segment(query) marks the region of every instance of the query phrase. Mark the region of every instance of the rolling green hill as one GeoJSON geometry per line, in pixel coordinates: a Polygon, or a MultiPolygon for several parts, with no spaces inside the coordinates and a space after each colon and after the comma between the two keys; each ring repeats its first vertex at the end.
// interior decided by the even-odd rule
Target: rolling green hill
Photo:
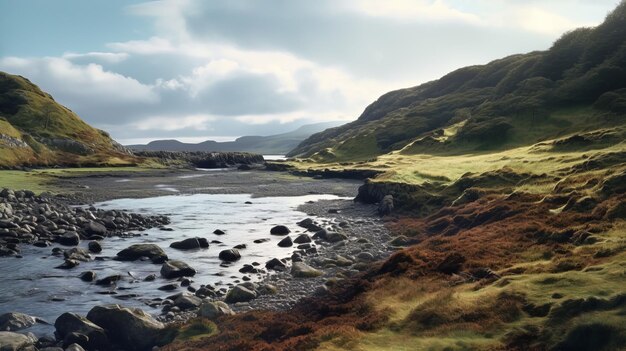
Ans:
{"type": "Polygon", "coordinates": [[[91,127],[70,110],[56,102],[51,96],[23,77],[0,72],[0,167],[8,168],[23,166],[54,166],[58,165],[75,166],[100,165],[126,165],[134,163],[136,159],[126,149],[110,138],[106,132],[91,127]]]}
{"type": "MultiPolygon", "coordinates": [[[[484,65],[461,68],[437,80],[410,88],[389,92],[367,107],[359,118],[354,122],[313,135],[288,154],[321,162],[365,161],[397,150],[406,155],[424,153],[457,154],[509,149],[580,132],[588,132],[600,127],[609,128],[624,124],[626,112],[626,3],[622,2],[606,19],[602,24],[594,28],[582,28],[566,33],[548,50],[510,56],[484,65]]],[[[608,138],[615,141],[625,136],[622,134],[608,138]]]]}

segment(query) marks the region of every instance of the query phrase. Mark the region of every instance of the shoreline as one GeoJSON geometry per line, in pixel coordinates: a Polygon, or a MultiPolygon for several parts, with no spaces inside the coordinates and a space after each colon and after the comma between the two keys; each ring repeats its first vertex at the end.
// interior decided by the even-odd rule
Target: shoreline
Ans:
{"type": "MultiPolygon", "coordinates": [[[[148,172],[108,172],[58,178],[51,184],[66,191],[54,196],[55,201],[72,205],[88,206],[96,202],[125,198],[147,198],[166,195],[184,195],[200,193],[219,194],[251,194],[255,197],[290,196],[332,193],[340,196],[355,195],[357,186],[362,182],[345,180],[313,179],[276,172],[228,170],[224,171],[152,170],[148,172]],[[180,182],[178,191],[164,190],[158,184],[180,182]],[[207,177],[211,178],[212,187],[198,187],[206,182],[207,177]],[[129,193],[127,189],[139,184],[141,188],[129,193]]],[[[350,200],[321,200],[313,203],[306,203],[296,208],[309,216],[322,217],[328,220],[318,224],[332,231],[339,231],[348,237],[332,244],[316,238],[311,245],[317,248],[312,255],[303,254],[299,260],[323,273],[319,276],[304,279],[292,277],[288,268],[293,257],[277,257],[287,263],[287,269],[266,274],[253,287],[272,286],[275,293],[260,295],[248,302],[229,304],[235,312],[255,310],[262,311],[276,311],[291,308],[300,300],[326,290],[328,285],[352,276],[367,268],[369,262],[383,258],[391,252],[384,243],[391,239],[380,218],[375,217],[375,206],[356,203],[350,200]],[[336,263],[340,256],[342,264],[336,263]],[[346,259],[351,263],[346,266],[346,259]]],[[[174,310],[167,308],[161,314],[150,311],[158,320],[170,325],[176,325],[196,317],[198,309],[174,310]]],[[[224,293],[219,295],[210,301],[220,301],[224,299],[224,293]]],[[[295,223],[284,223],[291,227],[297,227],[295,223]]],[[[229,289],[235,284],[228,284],[229,289]]]]}

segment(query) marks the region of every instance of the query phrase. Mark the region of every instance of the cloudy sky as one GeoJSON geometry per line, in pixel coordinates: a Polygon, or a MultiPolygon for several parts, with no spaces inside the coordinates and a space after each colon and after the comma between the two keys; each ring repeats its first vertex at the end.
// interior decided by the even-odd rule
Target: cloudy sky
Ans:
{"type": "Polygon", "coordinates": [[[268,135],[291,130],[301,125],[315,122],[356,119],[366,106],[387,91],[416,85],[436,78],[458,67],[483,63],[510,54],[547,49],[563,32],[581,26],[597,25],[619,0],[247,0],[210,1],[190,0],[135,1],[131,0],[0,0],[0,70],[25,76],[77,113],[90,124],[110,132],[114,138],[124,143],[144,142],[151,139],[176,138],[187,141],[222,140],[244,135],[268,135]]]}

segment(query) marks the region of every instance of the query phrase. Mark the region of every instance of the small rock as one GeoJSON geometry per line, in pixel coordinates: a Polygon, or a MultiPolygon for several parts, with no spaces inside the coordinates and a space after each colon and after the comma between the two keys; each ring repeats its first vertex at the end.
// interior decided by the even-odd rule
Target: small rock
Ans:
{"type": "Polygon", "coordinates": [[[111,275],[104,278],[100,279],[96,281],[96,285],[105,286],[107,286],[115,284],[122,278],[121,275],[111,275]]]}
{"type": "Polygon", "coordinates": [[[161,263],[165,262],[168,258],[164,251],[158,246],[154,244],[135,244],[117,253],[117,259],[123,261],[134,261],[143,257],[147,257],[154,263],[161,263]]]}
{"type": "Polygon", "coordinates": [[[256,292],[245,287],[241,285],[237,285],[228,292],[225,298],[225,302],[230,303],[247,302],[257,297],[257,293],[256,292]]]}
{"type": "Polygon", "coordinates": [[[143,350],[150,349],[155,346],[160,346],[170,341],[165,338],[163,334],[165,327],[164,325],[142,310],[135,308],[126,308],[119,305],[106,305],[93,307],[87,315],[87,319],[106,330],[107,335],[119,345],[122,349],[131,350],[143,350]]]}
{"type": "Polygon", "coordinates": [[[180,241],[174,242],[170,244],[170,247],[176,249],[183,250],[187,250],[198,249],[202,247],[198,238],[190,238],[180,241]]]}
{"type": "Polygon", "coordinates": [[[202,301],[200,298],[185,292],[183,292],[178,295],[174,300],[174,305],[182,310],[185,310],[199,307],[201,305],[202,301]]]}
{"type": "Polygon", "coordinates": [[[380,202],[378,208],[378,212],[381,216],[386,215],[388,215],[393,211],[394,207],[394,199],[392,195],[385,195],[381,201],[380,202]]]}
{"type": "Polygon", "coordinates": [[[224,315],[235,315],[234,311],[225,303],[221,301],[208,302],[208,301],[201,304],[197,314],[199,318],[200,317],[206,318],[212,320],[224,315]]]}
{"type": "Polygon", "coordinates": [[[93,253],[99,253],[102,251],[102,247],[100,243],[96,241],[90,241],[88,244],[88,249],[93,253]]]}
{"type": "Polygon", "coordinates": [[[266,263],[265,267],[268,269],[283,271],[286,267],[286,265],[280,260],[276,258],[273,258],[266,263]]]}
{"type": "Polygon", "coordinates": [[[239,260],[242,257],[237,249],[227,249],[229,250],[224,250],[219,253],[219,259],[223,261],[227,261],[230,262],[239,260]]]}
{"type": "Polygon", "coordinates": [[[292,239],[288,236],[283,239],[277,244],[280,247],[291,247],[293,244],[292,239]]]}
{"type": "Polygon", "coordinates": [[[165,291],[170,291],[178,289],[178,285],[174,284],[167,284],[158,288],[158,290],[165,291]]]}
{"type": "Polygon", "coordinates": [[[297,244],[304,244],[309,243],[312,241],[309,235],[305,234],[301,234],[294,239],[293,242],[297,244]]]}
{"type": "Polygon", "coordinates": [[[271,227],[270,234],[275,235],[286,235],[290,233],[290,231],[286,226],[282,225],[279,225],[272,228],[271,227]]]}
{"type": "Polygon", "coordinates": [[[95,235],[106,236],[106,234],[107,230],[105,226],[97,222],[93,221],[89,221],[83,228],[87,236],[91,236],[95,235]]]}
{"type": "Polygon", "coordinates": [[[11,312],[0,315],[0,330],[5,331],[15,331],[27,328],[34,325],[36,323],[36,319],[33,317],[22,313],[16,312],[11,312]]]}
{"type": "Polygon", "coordinates": [[[79,244],[80,242],[80,238],[78,234],[74,232],[64,233],[61,237],[58,238],[58,242],[62,245],[69,246],[75,246],[79,244]]]}
{"type": "Polygon", "coordinates": [[[60,269],[71,269],[79,265],[80,263],[79,261],[70,259],[66,259],[63,264],[60,265],[55,267],[55,268],[60,269]]]}
{"type": "Polygon", "coordinates": [[[92,271],[86,271],[82,273],[81,272],[80,279],[86,282],[91,282],[95,280],[96,278],[96,272],[92,271]]]}
{"type": "Polygon", "coordinates": [[[302,262],[296,262],[292,264],[291,273],[293,277],[300,278],[309,278],[321,276],[323,272],[316,269],[310,266],[309,266],[302,262]]]}
{"type": "Polygon", "coordinates": [[[31,350],[35,350],[34,345],[34,340],[25,335],[17,333],[5,331],[0,331],[0,350],[5,351],[14,351],[31,350]]]}
{"type": "Polygon", "coordinates": [[[175,260],[170,260],[163,263],[160,271],[161,275],[167,279],[171,279],[181,277],[189,276],[193,276],[196,274],[196,270],[191,267],[183,261],[175,260]]]}
{"type": "Polygon", "coordinates": [[[328,241],[326,242],[334,243],[342,241],[347,240],[347,236],[341,233],[333,232],[327,232],[324,240],[328,241]]]}
{"type": "Polygon", "coordinates": [[[374,261],[375,258],[374,257],[371,253],[367,252],[361,252],[355,257],[360,261],[364,261],[368,262],[370,261],[374,261]]]}

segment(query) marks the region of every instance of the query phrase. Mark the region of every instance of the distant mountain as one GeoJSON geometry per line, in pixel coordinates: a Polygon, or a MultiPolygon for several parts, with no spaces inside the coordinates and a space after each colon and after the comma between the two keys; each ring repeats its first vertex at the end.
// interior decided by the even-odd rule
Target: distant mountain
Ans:
{"type": "Polygon", "coordinates": [[[243,136],[231,142],[217,142],[212,140],[208,140],[200,143],[184,143],[177,140],[156,140],[151,142],[146,145],[128,145],[127,147],[136,151],[232,151],[251,152],[265,154],[283,155],[293,149],[304,140],[310,136],[321,131],[341,125],[343,122],[335,121],[304,125],[293,131],[286,133],[268,136],[243,136]]]}
{"type": "Polygon", "coordinates": [[[134,163],[136,159],[129,151],[116,142],[105,132],[91,127],[72,111],[56,102],[53,98],[27,79],[23,77],[0,72],[0,167],[67,165],[68,166],[103,165],[118,165],[134,163]]]}
{"type": "Polygon", "coordinates": [[[576,132],[592,130],[599,126],[610,127],[624,123],[626,108],[626,2],[621,2],[602,24],[593,28],[580,28],[566,33],[548,50],[510,56],[479,66],[465,67],[452,72],[439,79],[418,86],[386,93],[366,108],[358,119],[348,124],[313,135],[288,154],[320,162],[335,162],[369,160],[395,151],[405,154],[434,153],[483,152],[487,150],[499,150],[526,145],[576,132]]]}

